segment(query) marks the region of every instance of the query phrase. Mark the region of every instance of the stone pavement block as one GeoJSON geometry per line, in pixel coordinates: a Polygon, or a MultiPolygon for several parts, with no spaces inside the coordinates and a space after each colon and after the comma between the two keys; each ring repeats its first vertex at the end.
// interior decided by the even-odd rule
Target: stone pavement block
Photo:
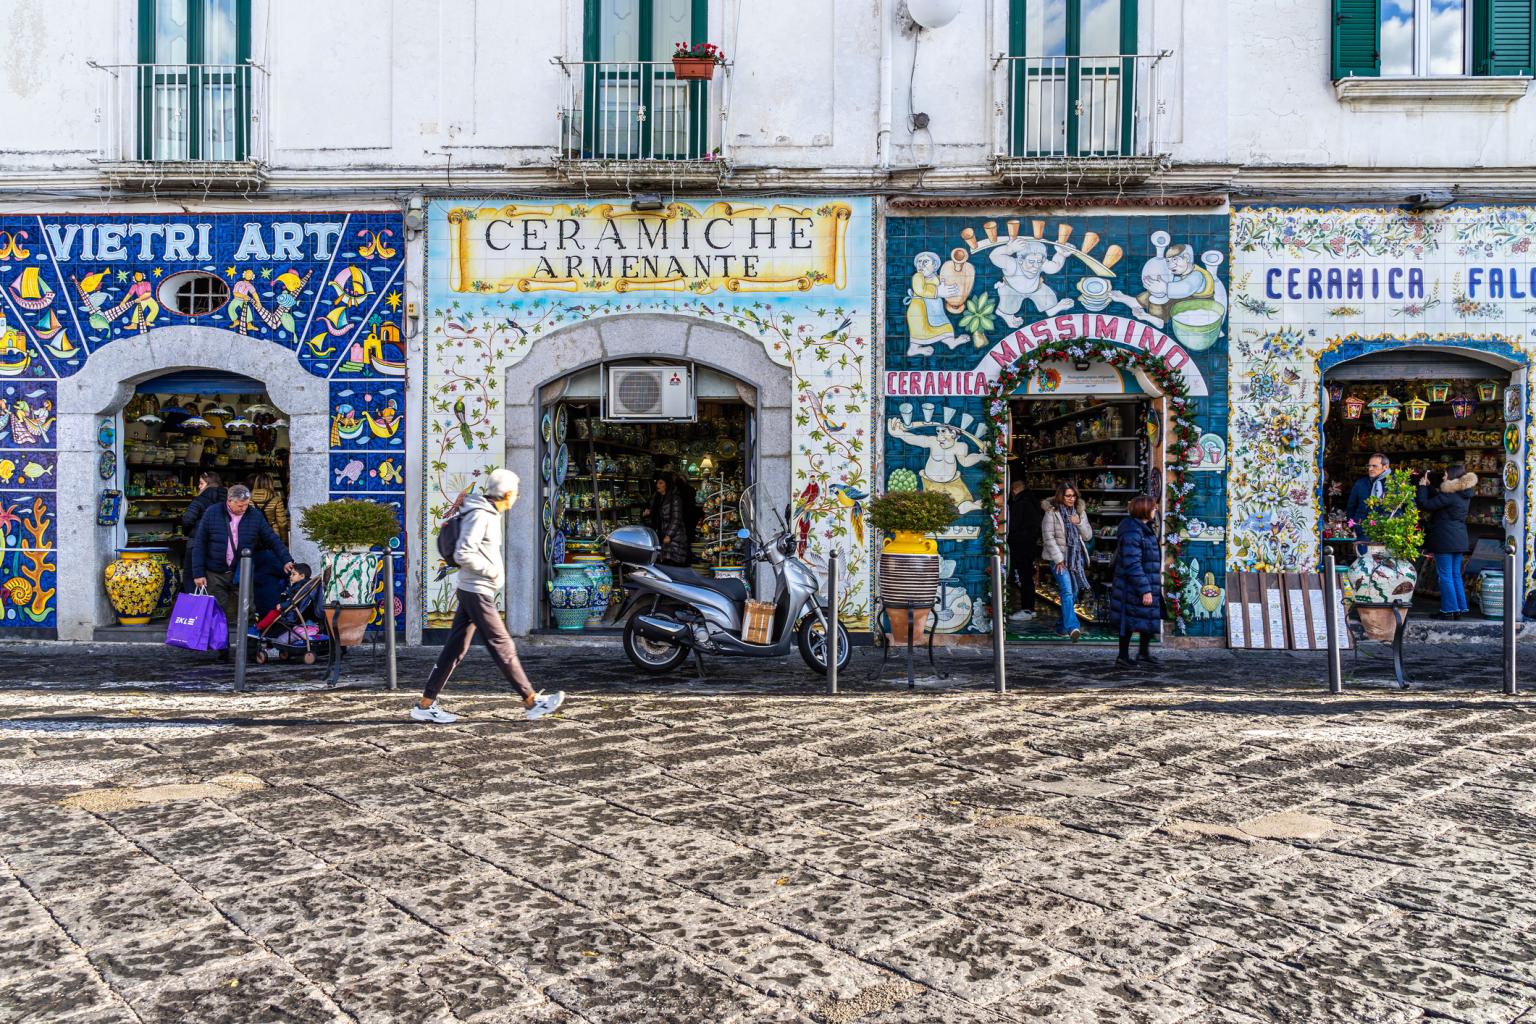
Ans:
{"type": "Polygon", "coordinates": [[[488,1024],[526,1020],[544,998],[522,978],[512,977],[481,962],[463,956],[440,959],[416,959],[368,976],[356,985],[334,995],[339,1007],[359,1024],[458,1024],[488,1024]]]}
{"type": "Polygon", "coordinates": [[[1133,874],[1128,874],[1097,861],[1091,850],[1070,850],[1058,853],[1049,853],[1013,862],[1001,874],[1008,879],[1050,890],[1098,905],[1109,911],[1134,912],[1172,900],[1181,893],[1173,886],[1133,874]]]}
{"type": "Polygon", "coordinates": [[[1116,972],[1082,965],[1057,973],[1017,993],[1012,993],[990,1006],[1013,1019],[1048,1021],[1052,1024],[1182,1024],[1193,1021],[1206,1006],[1204,1002],[1154,982],[1145,981],[1116,972]]]}
{"type": "Polygon", "coordinates": [[[217,915],[210,913],[204,919],[178,922],[173,929],[147,933],[123,932],[94,944],[87,951],[87,955],[112,988],[132,1001],[135,991],[143,986],[155,984],[165,978],[195,973],[264,954],[260,946],[217,915]]]}
{"type": "Polygon", "coordinates": [[[812,937],[846,952],[859,956],[873,948],[900,942],[907,936],[932,928],[954,923],[956,919],[942,912],[911,900],[861,883],[837,880],[807,891],[792,891],[755,908],[757,913],[790,929],[812,937]]]}
{"type": "Polygon", "coordinates": [[[948,913],[982,924],[994,924],[1026,937],[1037,938],[1104,914],[1100,906],[1043,889],[1009,882],[975,892],[944,907],[948,913]]]}
{"type": "Polygon", "coordinates": [[[110,1011],[118,1002],[92,966],[80,955],[72,952],[57,961],[35,965],[38,969],[19,973],[9,967],[4,985],[0,983],[0,1021],[31,1024],[51,1024],[70,1015],[99,1010],[110,1011]]]}
{"type": "Polygon", "coordinates": [[[79,898],[49,903],[49,910],[75,941],[86,949],[124,934],[148,935],[205,921],[212,909],[206,898],[173,876],[170,880],[140,888],[114,888],[89,892],[79,898]]]}
{"type": "Polygon", "coordinates": [[[525,923],[563,912],[566,902],[522,880],[496,869],[467,870],[457,864],[444,867],[402,872],[414,882],[392,893],[391,898],[412,914],[443,934],[454,935],[479,929],[489,924],[525,923]]]}
{"type": "Polygon", "coordinates": [[[766,943],[716,963],[717,969],[729,974],[741,983],[770,996],[793,1001],[808,1010],[836,1001],[852,1001],[868,990],[901,981],[895,974],[797,935],[782,933],[766,943]]]}
{"type": "Polygon", "coordinates": [[[755,992],[716,972],[663,955],[635,954],[616,965],[591,959],[575,964],[546,990],[550,998],[564,1005],[592,1024],[651,1024],[663,1021],[745,1024],[759,1019],[768,1001],[755,992]]]}
{"type": "Polygon", "coordinates": [[[1532,880],[1527,877],[1509,877],[1491,872],[1469,873],[1414,868],[1402,870],[1373,890],[1372,895],[1383,902],[1402,909],[1468,918],[1494,925],[1523,927],[1528,930],[1536,926],[1535,907],[1528,901],[1532,880]]]}
{"type": "Polygon", "coordinates": [[[667,880],[684,887],[697,890],[731,906],[750,909],[789,892],[804,892],[831,880],[827,873],[815,871],[799,861],[750,849],[745,849],[708,863],[687,865],[666,874],[667,880]]]}
{"type": "Polygon", "coordinates": [[[996,1003],[1055,974],[1080,968],[1081,960],[1037,940],[1001,928],[967,921],[933,928],[885,946],[869,954],[870,959],[910,978],[970,1002],[987,1005],[996,1003]]]}
{"type": "Polygon", "coordinates": [[[1316,978],[1311,972],[1232,949],[1217,949],[1197,958],[1160,979],[1167,986],[1224,1008],[1251,1015],[1271,1024],[1347,1021],[1363,1024],[1410,1024],[1425,1017],[1421,1008],[1338,977],[1316,978]]]}
{"type": "Polygon", "coordinates": [[[345,1019],[331,1002],[281,960],[267,957],[230,965],[230,969],[166,978],[163,984],[150,991],[139,993],[131,1006],[144,1024],[190,1024],[194,1022],[218,1022],[222,1024],[271,1024],[277,1020],[289,1024],[331,1024],[345,1019]]]}
{"type": "Polygon", "coordinates": [[[1169,927],[1137,915],[1113,914],[1090,919],[1047,934],[1041,939],[1055,948],[1110,969],[1141,978],[1159,978],[1179,967],[1216,949],[1217,943],[1184,930],[1169,927]]]}
{"type": "Polygon", "coordinates": [[[695,960],[724,971],[723,963],[735,962],[760,947],[791,934],[768,920],[688,891],[676,891],[656,896],[639,895],[613,913],[616,922],[660,945],[681,951],[695,960]]]}
{"type": "Polygon", "coordinates": [[[616,833],[603,829],[595,829],[585,834],[584,843],[604,854],[632,867],[658,875],[693,864],[707,864],[741,851],[741,846],[692,828],[666,825],[650,822],[649,827],[616,833]]]}
{"type": "Polygon", "coordinates": [[[1318,933],[1306,923],[1310,916],[1305,904],[1295,910],[1295,919],[1289,920],[1261,912],[1246,906],[1205,895],[1198,894],[1143,911],[1142,916],[1150,920],[1240,949],[1279,959],[1318,939],[1318,933]]]}
{"type": "Polygon", "coordinates": [[[851,999],[824,1003],[815,1020],[830,1022],[855,1022],[859,1024],[1009,1024],[1017,1018],[1000,1016],[988,1009],[933,990],[921,990],[909,997],[905,996],[903,988],[892,985],[875,987],[851,999]]]}
{"type": "MultiPolygon", "coordinates": [[[[1409,950],[1418,957],[1454,966],[1464,972],[1477,972],[1508,979],[1526,986],[1536,986],[1536,943],[1532,939],[1529,915],[1522,912],[1517,918],[1491,922],[1475,920],[1444,914],[1411,913],[1382,921],[1354,937],[1362,942],[1375,944],[1384,950],[1409,950]]],[[[1528,901],[1522,910],[1530,909],[1528,901]]]]}

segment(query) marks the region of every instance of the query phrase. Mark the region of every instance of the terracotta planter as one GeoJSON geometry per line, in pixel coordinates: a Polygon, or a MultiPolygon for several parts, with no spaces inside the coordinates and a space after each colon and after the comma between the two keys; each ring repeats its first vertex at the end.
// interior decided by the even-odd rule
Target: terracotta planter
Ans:
{"type": "Polygon", "coordinates": [[[1390,643],[1394,638],[1398,622],[1393,608],[1374,608],[1356,607],[1356,613],[1367,637],[1378,642],[1390,643]]]}
{"type": "Polygon", "coordinates": [[[329,631],[336,643],[343,647],[358,646],[364,642],[367,628],[376,611],[374,606],[328,607],[324,608],[329,621],[329,631]]]}
{"type": "Polygon", "coordinates": [[[697,80],[711,80],[715,74],[716,62],[710,58],[675,57],[672,59],[675,79],[688,81],[697,80]]]}
{"type": "Polygon", "coordinates": [[[919,534],[909,534],[887,544],[880,557],[879,591],[892,627],[891,638],[894,643],[907,642],[909,628],[915,631],[914,640],[921,635],[937,595],[941,562],[935,543],[919,534]],[[907,605],[913,606],[909,621],[907,605]]]}
{"type": "Polygon", "coordinates": [[[912,611],[909,624],[907,608],[887,605],[886,609],[891,625],[890,641],[894,644],[903,645],[908,642],[908,632],[910,627],[914,644],[922,642],[931,612],[930,608],[917,608],[912,611]]]}

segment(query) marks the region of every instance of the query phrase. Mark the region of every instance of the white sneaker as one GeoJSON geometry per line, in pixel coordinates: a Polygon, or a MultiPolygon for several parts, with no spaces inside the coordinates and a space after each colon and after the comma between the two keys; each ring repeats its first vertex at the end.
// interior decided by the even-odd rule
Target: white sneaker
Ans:
{"type": "Polygon", "coordinates": [[[1014,613],[1009,617],[1011,621],[1018,622],[1033,621],[1036,617],[1036,612],[1025,610],[1021,610],[1014,613]]]}
{"type": "Polygon", "coordinates": [[[539,694],[533,705],[529,706],[526,713],[528,720],[537,720],[552,714],[560,708],[565,698],[564,691],[558,691],[551,695],[539,694]]]}
{"type": "Polygon", "coordinates": [[[422,708],[418,705],[412,707],[410,714],[411,719],[418,722],[429,722],[439,724],[451,724],[458,721],[460,717],[442,709],[439,703],[434,701],[430,707],[422,708]]]}

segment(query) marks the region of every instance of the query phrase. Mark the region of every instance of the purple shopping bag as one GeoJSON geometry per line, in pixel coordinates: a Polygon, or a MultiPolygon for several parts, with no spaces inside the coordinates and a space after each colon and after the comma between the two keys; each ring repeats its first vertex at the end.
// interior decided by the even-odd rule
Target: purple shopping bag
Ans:
{"type": "Polygon", "coordinates": [[[182,593],[176,598],[167,629],[165,644],[191,650],[208,651],[224,650],[228,645],[226,619],[216,600],[205,593],[182,593]]]}

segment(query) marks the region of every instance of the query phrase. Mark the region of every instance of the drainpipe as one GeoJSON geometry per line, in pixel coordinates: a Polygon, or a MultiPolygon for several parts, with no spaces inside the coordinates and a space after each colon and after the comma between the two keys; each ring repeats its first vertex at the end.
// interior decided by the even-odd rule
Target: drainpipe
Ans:
{"type": "Polygon", "coordinates": [[[893,117],[892,110],[892,58],[894,43],[895,0],[881,0],[880,12],[879,111],[879,129],[877,137],[877,160],[881,174],[888,174],[891,167],[890,149],[893,117]]]}

